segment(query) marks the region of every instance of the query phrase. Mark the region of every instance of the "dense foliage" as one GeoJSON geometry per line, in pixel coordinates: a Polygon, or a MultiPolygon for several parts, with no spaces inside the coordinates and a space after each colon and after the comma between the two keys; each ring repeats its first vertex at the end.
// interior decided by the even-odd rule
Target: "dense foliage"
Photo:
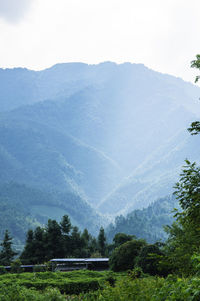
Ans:
{"type": "Polygon", "coordinates": [[[180,204],[182,211],[177,211],[175,215],[176,221],[170,226],[166,226],[165,229],[169,236],[169,237],[164,248],[165,258],[161,261],[163,265],[168,266],[170,270],[177,273],[182,274],[190,275],[195,273],[191,259],[194,254],[198,254],[199,252],[200,230],[199,226],[200,210],[199,198],[200,176],[200,170],[196,163],[192,163],[187,160],[181,174],[179,182],[176,183],[175,188],[175,194],[180,204]]]}
{"type": "Polygon", "coordinates": [[[200,292],[199,288],[200,284],[200,277],[179,278],[171,275],[166,278],[154,277],[148,277],[142,274],[138,274],[137,271],[133,271],[126,276],[124,275],[111,274],[117,280],[114,286],[107,281],[110,277],[109,273],[91,272],[80,272],[64,273],[52,273],[16,274],[0,276],[0,301],[60,301],[69,300],[78,301],[82,300],[93,301],[114,301],[118,300],[125,301],[129,300],[132,301],[160,301],[164,300],[173,301],[184,301],[188,300],[199,301],[200,296],[200,292]],[[91,283],[90,290],[86,289],[86,284],[91,283]],[[96,290],[99,286],[102,289],[96,290]],[[66,294],[63,294],[65,290],[66,294]]]}
{"type": "Polygon", "coordinates": [[[44,227],[37,227],[34,231],[30,229],[27,233],[27,237],[25,246],[20,258],[24,264],[32,264],[43,263],[50,260],[50,259],[57,258],[75,257],[76,258],[86,257],[90,257],[97,252],[99,253],[99,256],[105,256],[106,249],[107,245],[103,227],[101,227],[98,236],[98,240],[91,235],[86,228],[82,233],[77,226],[72,226],[70,219],[67,215],[64,215],[60,223],[55,220],[49,219],[47,225],[44,227]]]}
{"type": "Polygon", "coordinates": [[[168,278],[153,277],[135,278],[133,273],[133,277],[130,273],[130,276],[121,278],[116,284],[115,287],[108,285],[104,286],[104,290],[98,290],[98,291],[80,295],[71,299],[75,301],[82,300],[92,301],[96,300],[107,301],[118,301],[116,300],[125,301],[165,301],[187,301],[191,300],[195,301],[199,301],[200,297],[200,278],[196,277],[190,278],[178,278],[175,276],[170,275],[168,278]]]}
{"type": "Polygon", "coordinates": [[[3,240],[5,230],[8,229],[11,234],[15,248],[21,251],[25,242],[26,234],[29,229],[34,229],[39,226],[42,226],[47,223],[49,218],[59,220],[66,214],[70,216],[71,220],[82,230],[87,227],[90,232],[97,235],[101,224],[103,223],[103,219],[84,201],[78,196],[71,193],[51,192],[44,191],[24,185],[12,182],[12,183],[0,185],[0,240],[3,240]]]}
{"type": "Polygon", "coordinates": [[[108,241],[112,240],[115,234],[122,232],[131,235],[135,235],[136,237],[146,239],[150,243],[154,243],[157,241],[162,240],[162,241],[166,240],[167,236],[166,232],[164,231],[163,226],[167,225],[171,225],[174,219],[172,210],[179,205],[177,201],[173,196],[171,197],[167,197],[156,201],[147,207],[141,210],[137,209],[127,215],[127,217],[121,216],[116,217],[114,224],[110,224],[106,230],[106,234],[108,241]]]}
{"type": "MultiPolygon", "coordinates": [[[[161,265],[168,267],[173,272],[180,274],[190,275],[196,272],[193,265],[193,258],[199,256],[199,252],[200,230],[199,226],[200,220],[200,167],[195,162],[193,163],[186,159],[179,180],[176,184],[174,192],[182,210],[175,213],[176,220],[171,226],[167,226],[166,230],[169,236],[164,249],[165,257],[161,261],[161,265]]],[[[199,134],[200,130],[199,125],[199,121],[194,121],[188,130],[194,135],[199,134]]],[[[192,61],[192,67],[200,69],[200,56],[197,54],[196,60],[192,61]]],[[[199,79],[199,76],[196,77],[196,83],[199,79]]]]}
{"type": "Polygon", "coordinates": [[[133,269],[134,268],[136,259],[140,252],[142,248],[146,245],[145,241],[133,239],[124,243],[114,250],[110,258],[110,266],[113,271],[117,272],[121,271],[125,271],[129,269],[133,269]]]}
{"type": "MultiPolygon", "coordinates": [[[[60,293],[65,294],[78,294],[82,292],[93,291],[98,289],[110,276],[110,272],[79,271],[75,271],[73,272],[64,273],[58,272],[54,273],[50,272],[25,273],[15,274],[6,274],[0,276],[0,300],[4,301],[23,300],[49,300],[47,301],[56,300],[67,300],[63,299],[60,293]],[[45,297],[39,299],[42,290],[45,297]],[[24,299],[19,299],[23,296],[24,294],[24,299]],[[49,299],[47,299],[48,293],[49,295],[49,299]],[[55,299],[52,298],[55,294],[55,299]],[[31,299],[28,299],[29,295],[31,299]]],[[[117,275],[113,276],[117,278],[117,275]]]]}
{"type": "Polygon", "coordinates": [[[13,260],[15,255],[17,255],[17,251],[16,253],[12,248],[12,238],[11,238],[9,233],[6,229],[3,241],[1,244],[0,259],[0,265],[5,266],[10,265],[11,261],[13,260]]]}

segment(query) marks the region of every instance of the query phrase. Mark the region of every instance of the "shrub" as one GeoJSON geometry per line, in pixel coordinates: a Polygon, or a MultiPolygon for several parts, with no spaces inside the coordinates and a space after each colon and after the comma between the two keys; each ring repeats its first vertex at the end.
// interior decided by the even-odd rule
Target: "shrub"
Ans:
{"type": "Polygon", "coordinates": [[[110,259],[110,266],[112,270],[116,272],[120,271],[124,271],[135,268],[134,267],[136,258],[138,255],[142,247],[144,247],[146,244],[144,240],[138,240],[134,239],[123,244],[116,248],[113,252],[110,259]]]}
{"type": "Polygon", "coordinates": [[[47,267],[46,266],[36,265],[33,267],[33,272],[43,272],[47,271],[47,267]]]}
{"type": "Polygon", "coordinates": [[[0,274],[4,274],[7,273],[7,272],[4,266],[0,266],[0,274]]]}
{"type": "Polygon", "coordinates": [[[19,273],[23,272],[23,269],[21,267],[22,264],[20,260],[18,259],[14,260],[11,264],[11,272],[14,273],[19,273]]]}

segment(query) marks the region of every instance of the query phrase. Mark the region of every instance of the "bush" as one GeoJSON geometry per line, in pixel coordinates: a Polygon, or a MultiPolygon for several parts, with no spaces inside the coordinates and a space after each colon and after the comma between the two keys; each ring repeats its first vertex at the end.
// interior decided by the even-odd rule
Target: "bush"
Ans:
{"type": "Polygon", "coordinates": [[[33,272],[43,272],[47,271],[47,267],[46,266],[36,265],[33,267],[33,272]]]}
{"type": "Polygon", "coordinates": [[[147,243],[143,240],[138,240],[134,239],[123,244],[116,248],[113,252],[110,259],[110,266],[112,270],[116,272],[120,271],[124,271],[135,268],[134,267],[136,258],[138,255],[142,247],[144,247],[146,244],[147,243]]]}
{"type": "Polygon", "coordinates": [[[136,264],[145,272],[143,273],[147,273],[151,275],[159,275],[163,276],[166,274],[164,270],[162,271],[159,270],[159,264],[160,256],[163,255],[163,254],[159,248],[156,244],[148,245],[143,247],[139,255],[136,260],[136,264]]]}
{"type": "Polygon", "coordinates": [[[42,292],[39,292],[33,289],[27,289],[17,285],[5,286],[7,285],[1,285],[0,288],[0,301],[64,301],[66,300],[65,296],[62,296],[60,292],[56,289],[49,288],[42,292]]]}
{"type": "Polygon", "coordinates": [[[136,267],[132,270],[128,271],[128,276],[131,277],[129,278],[133,280],[135,279],[144,277],[144,274],[141,268],[140,267],[136,267]]]}
{"type": "Polygon", "coordinates": [[[75,281],[53,281],[51,280],[43,281],[39,280],[41,281],[21,281],[19,284],[27,288],[34,288],[37,290],[44,290],[49,287],[53,288],[57,288],[62,294],[66,293],[67,294],[79,294],[83,292],[85,292],[97,290],[100,288],[99,282],[96,280],[75,281]]]}
{"type": "Polygon", "coordinates": [[[33,289],[43,291],[49,287],[53,288],[57,288],[61,293],[72,294],[80,294],[81,292],[85,292],[97,290],[100,288],[100,283],[104,281],[108,273],[95,272],[91,271],[76,271],[71,273],[53,272],[48,272],[26,273],[22,273],[12,274],[8,273],[5,275],[1,275],[0,280],[0,286],[4,285],[7,287],[12,286],[13,283],[21,287],[24,287],[28,289],[33,289]]]}
{"type": "Polygon", "coordinates": [[[7,273],[7,272],[4,266],[0,266],[0,274],[4,274],[7,273]]]}
{"type": "Polygon", "coordinates": [[[20,260],[18,259],[17,259],[11,263],[11,272],[14,273],[19,273],[23,272],[23,268],[22,270],[21,265],[22,264],[20,260]]]}

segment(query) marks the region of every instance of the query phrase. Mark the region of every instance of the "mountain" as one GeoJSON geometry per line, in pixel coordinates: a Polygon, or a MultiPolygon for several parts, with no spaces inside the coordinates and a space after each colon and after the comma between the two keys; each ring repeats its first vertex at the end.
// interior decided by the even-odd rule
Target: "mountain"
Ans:
{"type": "Polygon", "coordinates": [[[200,137],[192,137],[185,131],[181,131],[175,134],[172,138],[168,140],[159,148],[154,152],[127,177],[123,181],[122,183],[101,201],[98,209],[103,212],[107,212],[111,214],[118,213],[125,214],[137,208],[145,207],[156,198],[167,195],[173,192],[173,187],[178,180],[181,169],[184,164],[184,160],[188,157],[191,161],[200,162],[199,148],[200,142],[200,137]],[[113,203],[115,204],[113,209],[113,203]]]}
{"type": "Polygon", "coordinates": [[[70,194],[86,203],[102,214],[116,215],[129,212],[137,208],[143,208],[156,199],[169,194],[173,191],[173,186],[178,177],[185,158],[199,162],[200,158],[198,151],[199,137],[191,137],[186,130],[191,121],[198,119],[200,115],[200,107],[197,100],[200,94],[199,88],[178,78],[153,71],[140,64],[132,64],[128,63],[118,64],[107,62],[97,65],[90,65],[79,63],[59,64],[42,71],[32,71],[21,68],[0,70],[0,166],[1,170],[0,183],[4,184],[14,181],[42,191],[46,193],[57,193],[70,194]]]}
{"type": "Polygon", "coordinates": [[[106,230],[106,235],[109,242],[112,242],[113,237],[118,233],[125,233],[130,235],[134,235],[138,238],[144,239],[149,243],[154,243],[158,241],[165,241],[167,238],[167,234],[164,230],[164,226],[171,225],[174,220],[173,216],[174,214],[173,212],[174,208],[179,208],[178,203],[174,196],[168,196],[151,203],[147,208],[134,210],[125,217],[121,215],[116,217],[114,222],[109,225],[106,230]]]}
{"type": "Polygon", "coordinates": [[[16,181],[39,187],[46,190],[71,191],[87,200],[89,195],[91,200],[100,196],[105,185],[106,191],[109,191],[109,176],[111,177],[107,171],[109,168],[114,174],[118,174],[118,166],[110,159],[101,152],[87,145],[81,141],[62,131],[57,130],[55,127],[48,126],[43,122],[36,122],[30,119],[16,118],[15,112],[0,120],[0,135],[1,139],[0,158],[3,166],[0,177],[0,181],[5,182],[16,181]],[[88,191],[88,196],[85,195],[88,191]]]}
{"type": "Polygon", "coordinates": [[[98,233],[100,226],[104,223],[104,219],[93,210],[90,205],[78,196],[72,193],[52,192],[48,192],[24,185],[12,182],[8,184],[0,184],[0,239],[3,239],[5,229],[8,229],[14,239],[14,244],[17,249],[21,249],[24,243],[27,231],[33,229],[37,226],[44,226],[47,222],[49,218],[54,219],[60,222],[64,215],[69,215],[72,223],[76,225],[82,230],[85,228],[89,229],[91,234],[95,235],[98,233]]]}

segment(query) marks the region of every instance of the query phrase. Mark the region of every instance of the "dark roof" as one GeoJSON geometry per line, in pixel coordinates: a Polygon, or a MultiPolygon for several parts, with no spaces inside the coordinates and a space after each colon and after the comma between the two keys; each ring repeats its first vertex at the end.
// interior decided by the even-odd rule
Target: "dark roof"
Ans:
{"type": "MultiPolygon", "coordinates": [[[[41,264],[37,264],[39,265],[20,265],[21,268],[25,268],[37,266],[41,267],[45,267],[47,265],[41,264]]],[[[11,266],[3,266],[6,268],[11,268],[11,266]]]]}
{"type": "Polygon", "coordinates": [[[60,258],[56,259],[52,259],[49,261],[54,262],[81,262],[85,263],[90,262],[108,262],[109,260],[109,258],[60,258]]]}

